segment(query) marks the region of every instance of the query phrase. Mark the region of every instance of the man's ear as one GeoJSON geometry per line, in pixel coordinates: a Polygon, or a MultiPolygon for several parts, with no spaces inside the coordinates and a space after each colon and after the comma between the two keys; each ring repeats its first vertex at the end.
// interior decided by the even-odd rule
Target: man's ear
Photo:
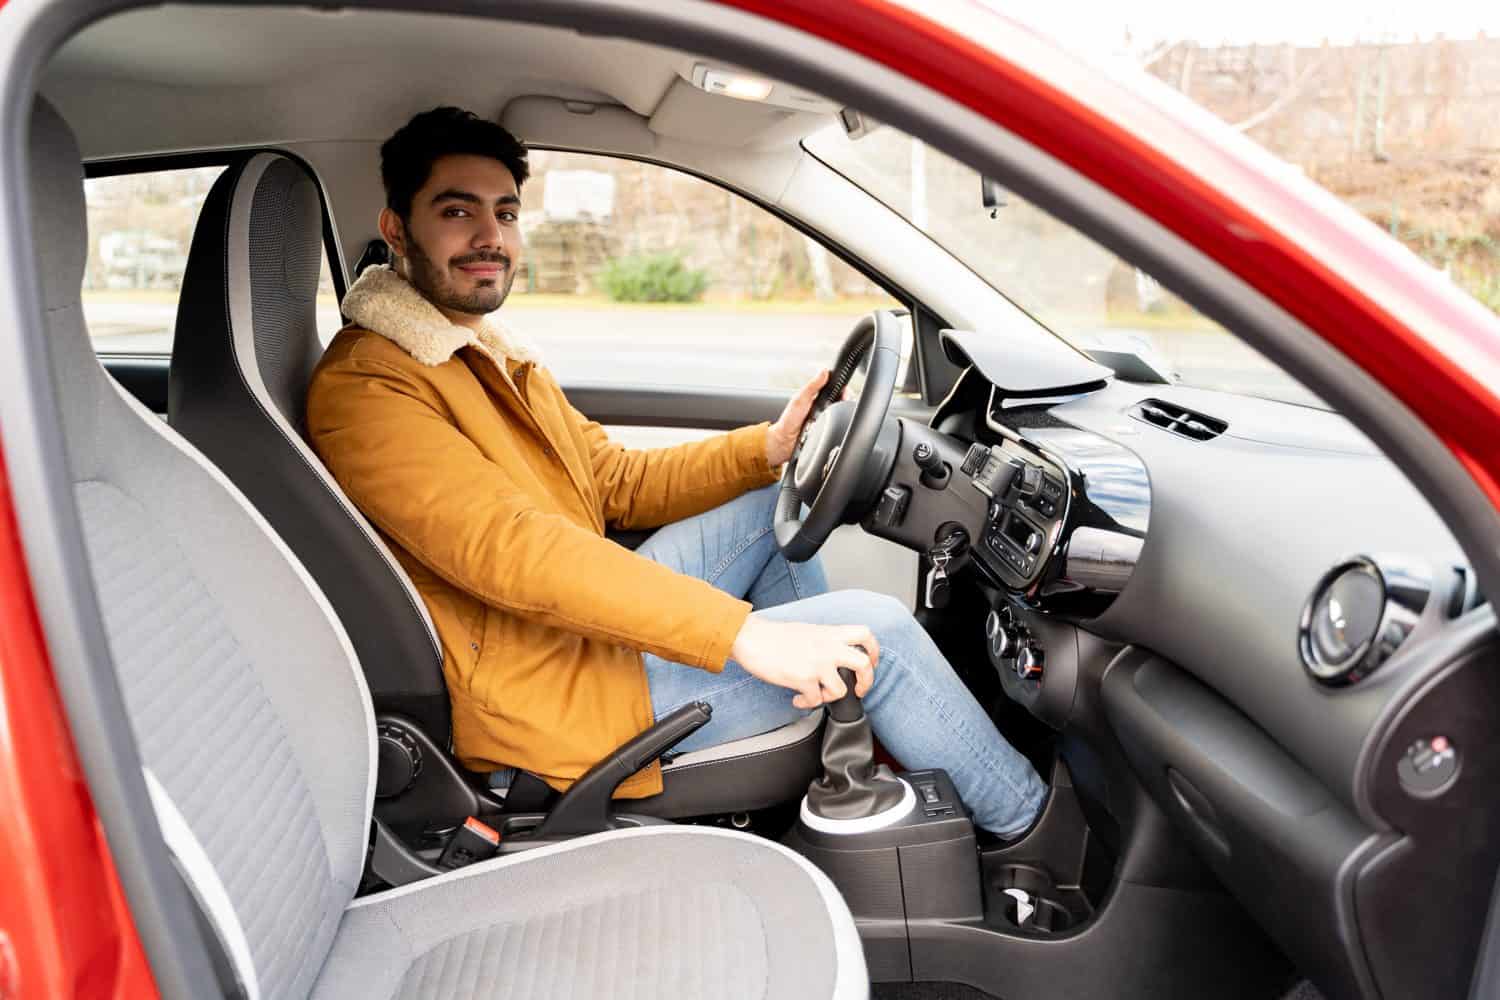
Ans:
{"type": "Polygon", "coordinates": [[[378,220],[378,227],[382,237],[390,249],[393,256],[400,257],[406,257],[406,229],[401,217],[387,206],[381,210],[378,220]]]}

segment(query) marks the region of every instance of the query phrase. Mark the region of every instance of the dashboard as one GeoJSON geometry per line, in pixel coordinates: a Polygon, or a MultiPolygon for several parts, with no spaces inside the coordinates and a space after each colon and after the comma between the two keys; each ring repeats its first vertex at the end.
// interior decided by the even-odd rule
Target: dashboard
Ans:
{"type": "MultiPolygon", "coordinates": [[[[868,516],[865,528],[923,550],[960,528],[968,537],[968,564],[990,607],[980,628],[1004,693],[1075,744],[1121,767],[1299,968],[1332,997],[1463,996],[1479,945],[1500,852],[1500,810],[1491,791],[1500,775],[1500,743],[1491,737],[1500,709],[1500,649],[1495,620],[1460,549],[1432,508],[1378,449],[1336,414],[1243,396],[1088,376],[1017,387],[1014,374],[958,351],[967,369],[927,426],[904,423],[888,483],[911,491],[899,525],[868,516]],[[942,489],[928,470],[943,462],[942,489]]],[[[1101,787],[1105,812],[1121,795],[1101,787]]]]}

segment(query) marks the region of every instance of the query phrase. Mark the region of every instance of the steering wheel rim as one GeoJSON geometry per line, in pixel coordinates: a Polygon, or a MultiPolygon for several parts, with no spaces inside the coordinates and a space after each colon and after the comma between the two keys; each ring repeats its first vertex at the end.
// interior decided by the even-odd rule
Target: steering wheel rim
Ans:
{"type": "Polygon", "coordinates": [[[773,523],[775,540],[788,561],[803,562],[813,557],[839,522],[856,489],[862,471],[871,454],[890,407],[900,363],[901,329],[896,315],[888,310],[876,310],[860,319],[842,345],[827,382],[816,398],[793,453],[783,469],[773,523]],[[809,432],[823,411],[837,401],[867,354],[869,361],[865,384],[850,420],[828,462],[827,469],[813,498],[803,497],[797,487],[796,472],[809,432]],[[804,502],[809,509],[806,519],[800,516],[804,502]]]}

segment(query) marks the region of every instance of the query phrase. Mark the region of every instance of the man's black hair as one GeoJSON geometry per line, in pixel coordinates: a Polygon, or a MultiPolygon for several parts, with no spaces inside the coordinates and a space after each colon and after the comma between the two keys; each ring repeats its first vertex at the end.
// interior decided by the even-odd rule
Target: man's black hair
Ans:
{"type": "Polygon", "coordinates": [[[415,193],[428,181],[435,160],[447,155],[479,155],[497,160],[510,171],[519,190],[529,175],[526,146],[507,130],[468,111],[453,106],[442,106],[417,114],[381,146],[381,171],[388,207],[404,220],[409,220],[415,193]]]}

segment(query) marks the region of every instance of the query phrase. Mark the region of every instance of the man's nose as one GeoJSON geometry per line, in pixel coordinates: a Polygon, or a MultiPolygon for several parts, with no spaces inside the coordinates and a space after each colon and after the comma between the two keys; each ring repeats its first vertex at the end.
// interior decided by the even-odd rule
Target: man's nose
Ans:
{"type": "Polygon", "coordinates": [[[476,249],[493,249],[501,251],[505,250],[503,229],[498,220],[490,215],[481,217],[480,226],[473,239],[471,245],[476,249]]]}

